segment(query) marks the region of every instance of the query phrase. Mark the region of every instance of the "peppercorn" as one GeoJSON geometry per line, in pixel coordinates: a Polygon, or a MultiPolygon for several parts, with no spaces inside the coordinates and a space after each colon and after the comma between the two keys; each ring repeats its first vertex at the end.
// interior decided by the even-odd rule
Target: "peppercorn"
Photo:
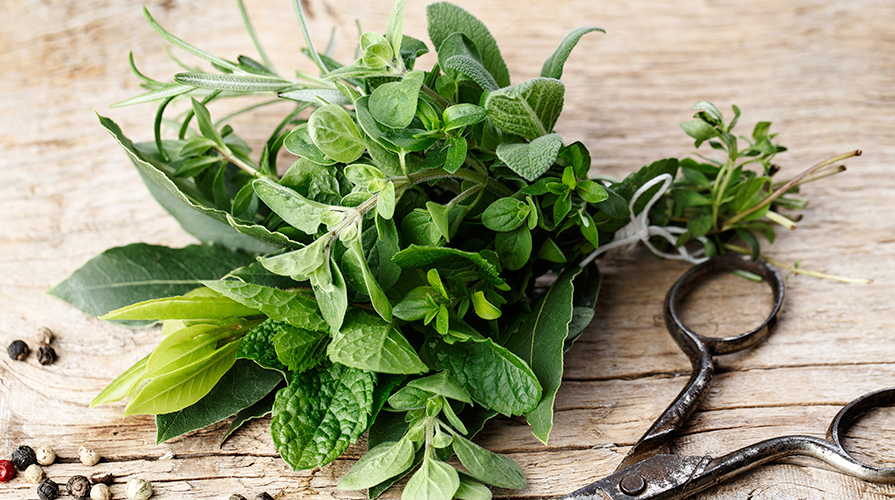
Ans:
{"type": "Polygon", "coordinates": [[[90,500],[111,500],[111,493],[110,488],[106,484],[98,483],[99,484],[94,484],[90,491],[90,500]]]}
{"type": "Polygon", "coordinates": [[[40,465],[36,464],[32,464],[24,471],[23,475],[26,480],[30,483],[37,484],[44,480],[46,477],[44,472],[40,465]]]}
{"type": "Polygon", "coordinates": [[[37,493],[40,500],[54,500],[59,496],[58,486],[55,482],[50,479],[45,479],[37,488],[37,493]]]}
{"type": "Polygon", "coordinates": [[[97,453],[83,446],[79,448],[78,453],[80,461],[85,465],[92,466],[99,462],[101,456],[97,453]]]}
{"type": "Polygon", "coordinates": [[[38,464],[43,465],[49,465],[53,463],[56,458],[56,454],[53,448],[49,446],[44,445],[39,447],[35,450],[36,460],[38,464]]]}
{"type": "Polygon", "coordinates": [[[54,363],[57,359],[57,355],[54,348],[48,345],[44,345],[39,347],[37,355],[38,357],[38,362],[42,365],[49,365],[54,363]]]}
{"type": "Polygon", "coordinates": [[[0,460],[0,482],[6,482],[12,479],[16,475],[16,470],[12,462],[8,460],[0,460]]]}
{"type": "Polygon", "coordinates": [[[152,487],[150,482],[142,479],[134,478],[128,481],[126,492],[128,500],[147,500],[153,493],[152,487]]]}
{"type": "Polygon", "coordinates": [[[97,473],[93,474],[90,478],[91,483],[96,484],[100,484],[111,485],[114,479],[111,473],[105,472],[107,473],[97,473]]]}
{"type": "Polygon", "coordinates": [[[54,336],[53,332],[49,328],[43,327],[38,330],[36,337],[38,344],[48,345],[52,343],[54,336]]]}
{"type": "Polygon", "coordinates": [[[12,454],[11,460],[16,469],[23,471],[29,466],[36,463],[36,458],[34,450],[30,447],[26,445],[22,445],[15,449],[12,454]]]}
{"type": "Polygon", "coordinates": [[[234,494],[230,496],[228,500],[246,500],[245,497],[239,494],[234,494]]]}
{"type": "Polygon", "coordinates": [[[255,500],[274,500],[267,492],[263,492],[259,494],[258,494],[255,500]]]}
{"type": "Polygon", "coordinates": [[[20,340],[14,340],[8,347],[8,355],[13,359],[19,361],[23,361],[29,356],[30,350],[28,346],[24,341],[20,340]]]}
{"type": "Polygon", "coordinates": [[[77,475],[70,478],[67,483],[68,493],[78,499],[84,499],[89,495],[90,487],[89,480],[84,476],[77,475]]]}

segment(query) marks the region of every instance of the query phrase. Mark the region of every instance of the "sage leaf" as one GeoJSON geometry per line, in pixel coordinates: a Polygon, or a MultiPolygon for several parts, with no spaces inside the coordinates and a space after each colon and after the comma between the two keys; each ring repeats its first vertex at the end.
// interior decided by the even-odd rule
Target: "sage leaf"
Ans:
{"type": "Polygon", "coordinates": [[[404,488],[402,495],[402,500],[451,500],[459,487],[459,477],[457,471],[446,463],[435,460],[426,455],[420,467],[410,478],[404,488]]]}
{"type": "Polygon", "coordinates": [[[336,161],[326,156],[314,143],[311,138],[308,128],[308,124],[304,123],[296,127],[286,135],[283,145],[290,153],[305,159],[319,165],[334,165],[336,161]]]}
{"type": "Polygon", "coordinates": [[[473,400],[485,407],[507,416],[523,414],[534,410],[541,399],[542,391],[535,374],[523,360],[505,348],[494,343],[492,339],[488,338],[480,342],[476,341],[458,342],[453,344],[439,343],[436,349],[436,354],[440,362],[447,368],[462,387],[468,391],[473,400]]]}
{"type": "Polygon", "coordinates": [[[272,411],[271,434],[276,449],[287,463],[295,470],[314,468],[328,463],[336,458],[366,430],[368,414],[372,408],[375,374],[337,364],[326,364],[294,377],[287,387],[278,391],[272,411]]]}
{"type": "Polygon", "coordinates": [[[464,467],[469,471],[470,475],[482,482],[495,486],[514,489],[523,488],[527,485],[523,471],[516,462],[507,457],[488,451],[459,435],[455,433],[454,438],[453,449],[464,467]]]}
{"type": "Polygon", "coordinates": [[[605,30],[593,27],[582,27],[574,30],[564,37],[556,49],[545,61],[542,67],[541,73],[541,77],[560,79],[562,75],[564,64],[582,36],[588,33],[596,31],[605,33],[605,30]]]}
{"type": "Polygon", "coordinates": [[[552,166],[562,145],[562,138],[556,132],[536,138],[529,143],[503,143],[498,146],[496,152],[499,158],[506,163],[509,168],[530,182],[538,178],[552,166]]]}
{"type": "Polygon", "coordinates": [[[477,83],[483,90],[490,91],[495,91],[500,88],[492,76],[478,60],[466,55],[456,55],[447,59],[444,64],[444,67],[459,73],[477,83]]]}
{"type": "Polygon", "coordinates": [[[506,347],[529,365],[537,377],[543,392],[537,407],[525,414],[535,436],[546,444],[553,424],[553,405],[556,393],[562,381],[564,345],[569,333],[569,327],[573,314],[573,280],[581,271],[581,267],[574,266],[561,274],[525,320],[517,333],[507,341],[506,347]]]}
{"type": "Polygon", "coordinates": [[[469,404],[473,404],[468,392],[459,385],[453,378],[448,371],[442,371],[436,374],[426,377],[413,380],[407,383],[406,387],[414,388],[437,395],[463,402],[469,404]]]}
{"type": "Polygon", "coordinates": [[[114,310],[100,317],[100,319],[113,320],[159,320],[176,319],[181,320],[204,319],[217,319],[252,315],[260,313],[257,309],[251,308],[225,297],[185,297],[179,296],[157,299],[152,299],[114,310]]]}
{"type": "Polygon", "coordinates": [[[279,78],[256,75],[214,74],[190,72],[175,74],[173,78],[177,83],[194,87],[216,90],[243,92],[259,92],[276,91],[293,86],[296,83],[279,78]]]}
{"type": "Polygon", "coordinates": [[[112,248],[93,258],[48,293],[66,301],[88,314],[98,316],[131,304],[147,300],[184,294],[201,285],[203,280],[222,278],[230,269],[250,264],[253,256],[214,245],[193,245],[178,249],[138,243],[122,247],[112,248]]]}
{"type": "Polygon", "coordinates": [[[406,0],[397,0],[393,5],[388,22],[385,37],[396,55],[400,53],[404,41],[403,32],[403,11],[406,0]]]}
{"type": "Polygon", "coordinates": [[[310,330],[289,325],[285,325],[278,330],[273,342],[277,358],[293,372],[302,373],[318,365],[323,357],[330,337],[327,332],[310,330]]]}
{"type": "Polygon", "coordinates": [[[428,367],[424,364],[401,332],[393,325],[376,316],[355,308],[347,314],[341,329],[334,333],[332,341],[327,349],[327,353],[331,361],[355,368],[383,373],[402,374],[415,374],[428,371],[428,367]]]}
{"type": "Polygon", "coordinates": [[[308,130],[312,141],[326,156],[342,163],[352,163],[362,155],[365,149],[364,140],[355,123],[344,108],[335,104],[330,104],[319,108],[312,113],[308,122],[308,130]]]}
{"type": "Polygon", "coordinates": [[[565,86],[560,80],[549,78],[535,78],[516,85],[491,92],[486,99],[484,106],[491,122],[503,131],[533,139],[549,134],[552,130],[562,110],[564,99],[565,86]]]}
{"type": "Polygon", "coordinates": [[[264,369],[253,361],[245,359],[237,359],[233,365],[208,394],[192,405],[179,411],[156,416],[156,443],[158,444],[186,433],[211,425],[255,404],[272,391],[283,379],[282,374],[274,370],[264,369]]]}
{"type": "Polygon", "coordinates": [[[428,33],[434,47],[440,50],[441,45],[447,37],[456,32],[462,33],[469,37],[480,52],[484,66],[493,77],[500,88],[510,85],[510,78],[509,73],[496,42],[484,24],[462,8],[446,2],[438,2],[427,6],[428,33]]]}
{"type": "Polygon", "coordinates": [[[260,310],[271,318],[288,323],[299,328],[318,331],[327,331],[327,326],[319,312],[316,302],[311,298],[300,294],[268,287],[235,281],[204,281],[204,285],[222,294],[248,306],[256,308],[260,310]]]}
{"type": "Polygon", "coordinates": [[[193,404],[205,396],[232,366],[236,359],[236,352],[239,342],[230,343],[206,357],[173,371],[152,378],[132,399],[124,411],[124,415],[143,414],[158,414],[175,412],[193,404]]]}
{"type": "Polygon", "coordinates": [[[395,129],[403,129],[409,126],[416,113],[418,96],[424,79],[424,73],[418,69],[409,73],[399,82],[391,82],[382,84],[373,91],[369,99],[369,109],[376,121],[388,127],[395,129]]]}
{"type": "Polygon", "coordinates": [[[361,459],[357,461],[351,469],[337,484],[337,488],[351,490],[370,488],[409,469],[413,464],[415,452],[413,444],[408,439],[402,439],[396,442],[384,442],[370,449],[361,459]]]}

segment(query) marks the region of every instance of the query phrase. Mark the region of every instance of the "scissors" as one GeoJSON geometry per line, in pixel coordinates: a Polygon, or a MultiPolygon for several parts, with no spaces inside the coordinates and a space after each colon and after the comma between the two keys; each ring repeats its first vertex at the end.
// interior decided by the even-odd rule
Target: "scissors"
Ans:
{"type": "Polygon", "coordinates": [[[693,369],[690,379],[678,396],[627,454],[614,473],[563,497],[560,500],[683,499],[721,483],[739,474],[766,463],[786,456],[801,455],[816,458],[846,474],[867,481],[881,483],[895,483],[895,468],[870,466],[851,456],[842,446],[842,433],[862,414],[871,409],[895,403],[895,386],[860,396],[840,410],[829,427],[826,440],[809,436],[793,435],[774,438],[739,449],[721,457],[672,455],[671,450],[673,439],[697,407],[711,384],[715,367],[713,356],[736,352],[754,345],[765,338],[776,323],[784,298],[784,283],[777,269],[762,260],[744,260],[732,254],[709,260],[690,269],[672,287],[666,295],[664,313],[667,329],[691,362],[693,369]],[[698,284],[719,273],[738,270],[751,272],[761,277],[773,290],[774,304],[771,314],[757,327],[745,333],[721,338],[705,337],[694,332],[683,323],[679,310],[681,300],[698,284]]]}

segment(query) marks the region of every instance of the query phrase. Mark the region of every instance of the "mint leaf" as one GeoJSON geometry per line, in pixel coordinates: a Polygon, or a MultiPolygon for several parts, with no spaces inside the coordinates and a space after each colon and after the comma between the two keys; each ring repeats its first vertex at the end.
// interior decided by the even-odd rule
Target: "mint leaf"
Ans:
{"type": "Polygon", "coordinates": [[[266,396],[283,380],[282,374],[274,370],[264,369],[255,362],[245,359],[238,359],[207,395],[192,405],[179,411],[156,416],[157,435],[156,440],[158,444],[191,431],[208,426],[251,406],[266,396]]]}
{"type": "MultiPolygon", "coordinates": [[[[112,248],[93,258],[48,293],[68,302],[87,314],[99,316],[122,307],[146,300],[182,295],[202,285],[203,280],[218,279],[234,268],[250,264],[254,259],[251,255],[214,245],[193,245],[178,249],[139,243],[121,247],[112,248]]],[[[145,324],[147,322],[128,322],[132,325],[145,324]]]]}
{"type": "Polygon", "coordinates": [[[472,476],[481,481],[499,487],[516,489],[526,487],[527,483],[523,472],[517,463],[507,457],[488,451],[468,440],[458,434],[454,434],[453,449],[463,465],[469,471],[472,476]]]}
{"type": "Polygon", "coordinates": [[[277,359],[294,372],[302,373],[318,365],[323,358],[328,343],[330,339],[327,332],[309,330],[286,324],[280,327],[273,341],[277,359]]]}
{"type": "Polygon", "coordinates": [[[469,404],[473,404],[467,391],[458,385],[448,371],[442,371],[437,374],[422,378],[413,380],[407,383],[406,387],[415,388],[419,390],[425,391],[469,404]]]}
{"type": "Polygon", "coordinates": [[[480,52],[484,66],[493,77],[500,88],[510,85],[510,78],[509,73],[496,42],[484,24],[462,8],[446,2],[438,2],[427,6],[428,34],[434,46],[438,52],[444,40],[454,33],[459,32],[464,34],[471,39],[480,52]]]}
{"type": "Polygon", "coordinates": [[[573,315],[573,280],[581,271],[581,267],[574,266],[561,274],[525,320],[518,332],[507,341],[506,347],[527,362],[536,375],[543,390],[541,399],[536,409],[525,414],[535,436],[546,444],[553,424],[553,405],[556,393],[562,381],[564,344],[569,332],[569,325],[573,315]]]}
{"type": "Polygon", "coordinates": [[[427,454],[419,468],[408,481],[402,494],[402,500],[451,500],[459,487],[460,482],[457,471],[446,463],[432,459],[427,454]]]}
{"type": "Polygon", "coordinates": [[[481,342],[471,341],[448,344],[443,342],[437,343],[436,354],[439,360],[451,373],[461,386],[469,392],[473,400],[485,407],[496,411],[506,416],[517,415],[534,410],[541,399],[542,390],[535,375],[525,362],[505,348],[496,344],[489,338],[481,342]]]}
{"type": "Polygon", "coordinates": [[[549,78],[535,78],[510,87],[500,89],[489,94],[485,101],[484,106],[492,123],[503,131],[533,139],[549,134],[552,130],[562,110],[564,99],[565,86],[560,80],[549,78]]]}
{"type": "Polygon", "coordinates": [[[285,372],[287,368],[278,358],[274,344],[274,339],[282,327],[288,325],[288,323],[272,319],[268,319],[248,332],[243,338],[237,351],[237,358],[243,358],[252,360],[264,368],[268,368],[285,372]]]}
{"type": "Polygon", "coordinates": [[[205,281],[204,285],[237,301],[260,310],[265,314],[274,319],[286,322],[294,326],[311,330],[327,331],[328,329],[325,322],[320,314],[315,300],[309,297],[291,292],[252,284],[233,281],[205,281]]]}
{"type": "Polygon", "coordinates": [[[372,409],[375,374],[337,364],[328,364],[296,376],[288,386],[278,392],[272,411],[271,434],[276,448],[286,462],[295,470],[315,468],[330,462],[336,458],[367,429],[367,415],[372,409]]]}
{"type": "Polygon", "coordinates": [[[563,66],[574,48],[582,36],[588,33],[596,31],[606,33],[603,29],[591,27],[583,27],[574,30],[564,37],[557,48],[545,61],[542,67],[541,73],[541,77],[560,79],[563,71],[563,66]]]}
{"type": "Polygon", "coordinates": [[[534,181],[552,166],[562,145],[562,138],[556,132],[536,138],[529,143],[501,143],[496,150],[497,156],[506,163],[509,168],[530,182],[534,181]]]}
{"type": "Polygon", "coordinates": [[[334,333],[334,337],[327,350],[330,360],[351,367],[384,373],[403,374],[414,374],[428,371],[428,367],[422,362],[416,352],[399,330],[379,317],[355,308],[347,314],[341,329],[334,333]]]}
{"type": "Polygon", "coordinates": [[[368,450],[361,459],[357,461],[351,469],[337,484],[337,488],[352,490],[370,488],[409,469],[413,464],[415,452],[413,443],[406,439],[402,439],[396,442],[384,442],[368,450]]]}

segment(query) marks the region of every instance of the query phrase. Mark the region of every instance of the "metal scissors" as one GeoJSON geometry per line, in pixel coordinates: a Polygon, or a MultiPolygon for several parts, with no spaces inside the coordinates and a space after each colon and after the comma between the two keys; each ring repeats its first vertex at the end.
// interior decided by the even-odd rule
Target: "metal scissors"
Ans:
{"type": "Polygon", "coordinates": [[[693,368],[690,379],[679,395],[628,453],[614,473],[565,496],[560,500],[683,499],[719,484],[734,476],[766,463],[786,456],[801,455],[816,458],[846,474],[867,481],[881,483],[895,483],[895,468],[870,466],[851,456],[842,446],[842,434],[860,415],[871,409],[895,403],[895,387],[879,390],[859,397],[840,410],[829,427],[826,440],[809,436],[795,435],[774,438],[751,445],[719,457],[672,455],[671,450],[673,439],[697,407],[711,384],[715,367],[713,356],[731,353],[753,346],[765,338],[776,323],[784,297],[783,279],[775,268],[763,260],[747,261],[731,254],[710,260],[691,268],[672,287],[666,295],[664,313],[667,329],[690,360],[693,368]],[[696,286],[710,276],[734,270],[748,271],[762,277],[773,290],[774,304],[771,314],[757,327],[745,333],[721,338],[705,337],[694,332],[683,323],[679,311],[681,300],[696,286]]]}

